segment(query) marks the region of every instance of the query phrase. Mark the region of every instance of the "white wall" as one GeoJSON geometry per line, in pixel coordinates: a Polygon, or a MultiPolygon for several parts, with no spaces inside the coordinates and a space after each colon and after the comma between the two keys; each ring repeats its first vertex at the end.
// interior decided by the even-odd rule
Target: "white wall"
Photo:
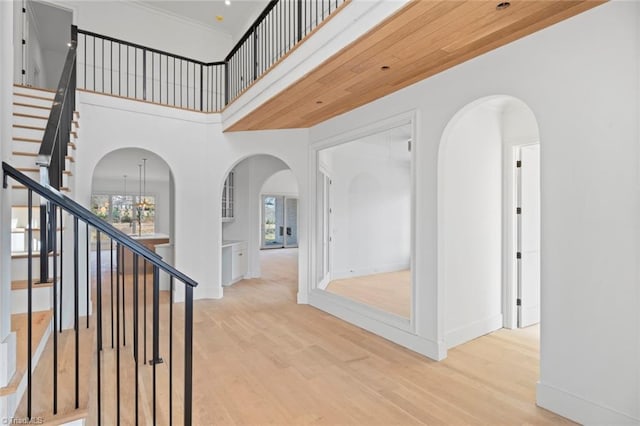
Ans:
{"type": "Polygon", "coordinates": [[[299,191],[298,184],[294,175],[290,170],[283,170],[273,174],[273,175],[264,182],[261,190],[261,194],[266,194],[285,195],[295,197],[297,196],[299,191]]]}
{"type": "Polygon", "coordinates": [[[306,300],[307,280],[307,225],[305,220],[307,204],[307,152],[308,130],[222,134],[219,115],[191,112],[87,93],[80,93],[78,105],[81,117],[82,141],[77,150],[77,200],[88,206],[91,192],[91,177],[96,164],[107,153],[121,148],[134,147],[150,150],[165,160],[173,174],[175,189],[175,266],[200,283],[194,294],[198,297],[222,298],[222,288],[220,284],[220,245],[222,240],[220,219],[222,186],[227,173],[233,165],[250,156],[268,153],[281,159],[291,168],[300,185],[300,243],[299,258],[300,300],[306,300]]]}
{"type": "Polygon", "coordinates": [[[172,15],[166,14],[154,9],[149,9],[131,2],[117,1],[75,1],[54,0],[50,2],[74,9],[76,16],[76,24],[79,28],[131,42],[155,48],[205,62],[223,60],[231,48],[231,37],[226,34],[207,27],[203,25],[197,25],[190,21],[181,20],[172,15]]]}
{"type": "Polygon", "coordinates": [[[223,239],[248,241],[248,270],[247,277],[260,277],[260,265],[259,252],[261,244],[261,205],[260,194],[265,181],[275,174],[288,168],[287,164],[275,157],[264,155],[250,157],[242,161],[235,167],[234,180],[235,199],[234,206],[234,221],[222,224],[222,233],[223,239]]]}
{"type": "Polygon", "coordinates": [[[634,2],[610,2],[554,26],[524,38],[311,129],[311,143],[323,141],[413,109],[417,117],[416,160],[416,303],[418,308],[410,332],[401,332],[385,323],[344,308],[332,308],[321,294],[310,293],[310,302],[376,332],[435,357],[445,357],[444,338],[445,290],[437,275],[437,162],[440,139],[448,121],[466,104],[489,95],[506,94],[522,99],[534,113],[540,129],[542,174],[542,276],[541,369],[537,397],[540,405],[580,422],[627,423],[639,422],[640,333],[638,275],[640,217],[638,183],[638,34],[639,5],[634,2]]]}
{"type": "Polygon", "coordinates": [[[483,104],[466,112],[453,123],[443,138],[440,149],[438,203],[440,208],[439,225],[443,242],[439,249],[440,263],[445,296],[445,340],[447,349],[502,327],[502,321],[502,157],[501,110],[483,104]]]}

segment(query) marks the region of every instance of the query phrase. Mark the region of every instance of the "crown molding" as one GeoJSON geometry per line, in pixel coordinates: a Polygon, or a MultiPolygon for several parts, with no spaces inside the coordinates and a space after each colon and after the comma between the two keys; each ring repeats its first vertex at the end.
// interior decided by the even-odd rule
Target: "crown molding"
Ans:
{"type": "Polygon", "coordinates": [[[185,24],[196,26],[204,30],[218,35],[227,37],[233,41],[233,37],[230,33],[210,27],[198,21],[157,7],[143,2],[140,0],[129,0],[127,1],[122,1],[122,3],[139,8],[140,9],[158,14],[185,24]]]}

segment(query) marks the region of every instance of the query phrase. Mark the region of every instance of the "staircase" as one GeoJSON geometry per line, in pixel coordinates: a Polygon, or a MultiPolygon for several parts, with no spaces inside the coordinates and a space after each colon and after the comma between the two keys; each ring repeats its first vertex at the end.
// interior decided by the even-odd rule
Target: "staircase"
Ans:
{"type": "MultiPolygon", "coordinates": [[[[44,282],[39,281],[40,260],[38,256],[31,257],[33,276],[31,290],[31,333],[28,329],[29,282],[28,270],[29,262],[28,243],[31,236],[33,252],[37,253],[40,248],[40,197],[33,196],[31,210],[28,206],[28,191],[25,185],[13,182],[11,201],[11,326],[17,337],[16,371],[10,384],[4,388],[0,388],[0,397],[8,401],[8,406],[16,408],[27,386],[27,371],[29,364],[27,353],[28,334],[31,334],[31,369],[38,364],[47,345],[51,345],[51,337],[53,313],[53,285],[54,279],[50,278],[44,282]]],[[[11,159],[17,170],[37,181],[40,180],[40,170],[36,162],[52,107],[55,91],[18,85],[14,85],[13,90],[12,154],[11,159]]],[[[74,112],[63,176],[61,191],[71,196],[72,192],[75,161],[75,149],[78,137],[79,123],[79,114],[74,112]]],[[[50,272],[53,268],[54,258],[50,253],[48,258],[50,272]]],[[[62,226],[57,226],[58,242],[62,234],[62,226]]],[[[19,408],[15,411],[18,418],[23,410],[19,408]]]]}

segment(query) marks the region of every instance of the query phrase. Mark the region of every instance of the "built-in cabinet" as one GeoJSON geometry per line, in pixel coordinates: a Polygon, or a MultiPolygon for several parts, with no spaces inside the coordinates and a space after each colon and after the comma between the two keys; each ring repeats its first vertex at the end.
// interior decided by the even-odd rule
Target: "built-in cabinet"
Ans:
{"type": "Polygon", "coordinates": [[[234,171],[230,171],[225,180],[222,195],[222,200],[221,215],[222,221],[232,221],[234,218],[234,171]]]}
{"type": "Polygon", "coordinates": [[[248,269],[247,250],[247,245],[246,241],[223,241],[222,248],[222,286],[229,286],[236,282],[243,279],[247,273],[248,269]]]}

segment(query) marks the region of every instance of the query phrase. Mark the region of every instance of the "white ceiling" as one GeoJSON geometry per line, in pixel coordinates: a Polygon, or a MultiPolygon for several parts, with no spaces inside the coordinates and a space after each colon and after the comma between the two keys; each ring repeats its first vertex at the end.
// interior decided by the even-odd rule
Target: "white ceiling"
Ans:
{"type": "Polygon", "coordinates": [[[227,6],[223,0],[136,0],[137,4],[181,18],[195,22],[230,35],[234,43],[243,35],[268,4],[269,0],[230,0],[231,4],[227,6]],[[222,22],[217,21],[216,16],[223,16],[222,22]]]}

